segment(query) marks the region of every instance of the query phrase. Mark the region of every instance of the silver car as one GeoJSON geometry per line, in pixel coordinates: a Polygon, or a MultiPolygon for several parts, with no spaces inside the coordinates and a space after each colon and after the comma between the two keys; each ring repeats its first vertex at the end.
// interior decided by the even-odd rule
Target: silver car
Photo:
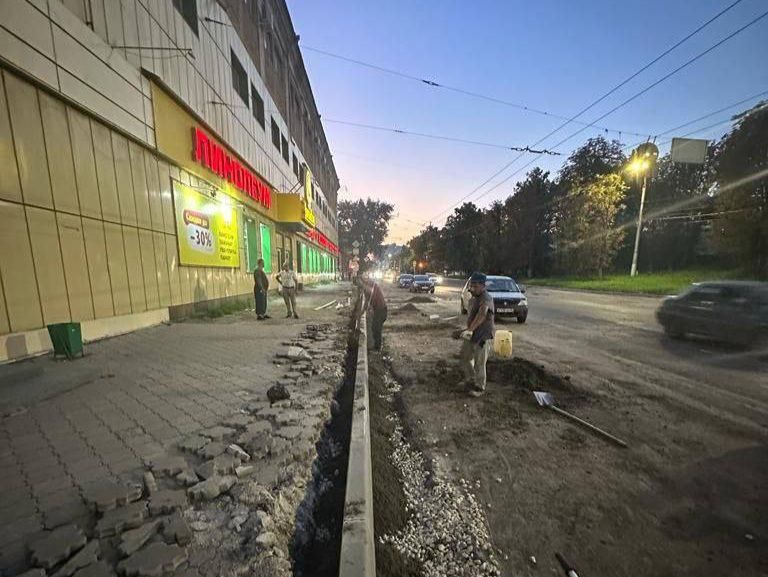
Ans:
{"type": "MultiPolygon", "coordinates": [[[[528,305],[525,288],[518,285],[511,277],[503,276],[487,276],[486,289],[492,296],[494,303],[496,317],[514,316],[518,323],[525,323],[528,315],[528,305]]],[[[469,279],[465,284],[460,296],[460,313],[466,315],[472,295],[469,291],[469,279]]]]}

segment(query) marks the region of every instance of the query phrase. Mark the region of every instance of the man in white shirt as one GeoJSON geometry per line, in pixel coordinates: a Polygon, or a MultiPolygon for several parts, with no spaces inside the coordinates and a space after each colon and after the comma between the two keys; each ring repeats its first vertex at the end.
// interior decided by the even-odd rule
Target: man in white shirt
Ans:
{"type": "Polygon", "coordinates": [[[285,262],[282,267],[282,271],[276,275],[276,280],[281,287],[283,296],[287,311],[286,318],[293,318],[298,319],[296,303],[296,294],[298,282],[298,278],[295,272],[289,268],[289,263],[285,262]]]}

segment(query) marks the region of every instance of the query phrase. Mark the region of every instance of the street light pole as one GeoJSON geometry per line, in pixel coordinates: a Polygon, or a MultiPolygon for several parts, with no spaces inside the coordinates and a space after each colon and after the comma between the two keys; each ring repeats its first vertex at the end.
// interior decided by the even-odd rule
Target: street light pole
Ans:
{"type": "Polygon", "coordinates": [[[643,214],[647,183],[647,175],[644,174],[643,179],[637,225],[633,254],[630,276],[637,276],[637,264],[641,231],[643,214]]]}

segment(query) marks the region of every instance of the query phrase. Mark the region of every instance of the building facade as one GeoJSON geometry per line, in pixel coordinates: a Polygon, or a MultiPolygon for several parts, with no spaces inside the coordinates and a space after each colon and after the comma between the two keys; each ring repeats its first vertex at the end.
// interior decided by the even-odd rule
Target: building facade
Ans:
{"type": "Polygon", "coordinates": [[[0,28],[0,360],[18,358],[50,349],[46,324],[80,321],[87,341],[154,324],[200,307],[252,293],[252,271],[259,257],[266,261],[268,272],[275,273],[282,262],[289,261],[306,284],[333,277],[338,267],[337,196],[338,180],[284,0],[4,0],[0,28]]]}

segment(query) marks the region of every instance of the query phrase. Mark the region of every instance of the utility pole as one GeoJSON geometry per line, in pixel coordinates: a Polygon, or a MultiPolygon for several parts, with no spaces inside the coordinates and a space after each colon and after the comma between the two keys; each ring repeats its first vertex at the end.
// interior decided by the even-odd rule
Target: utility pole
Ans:
{"type": "Polygon", "coordinates": [[[647,184],[647,176],[644,174],[642,184],[640,204],[638,216],[636,233],[631,267],[630,276],[637,276],[637,264],[641,231],[644,206],[647,184]]]}
{"type": "Polygon", "coordinates": [[[637,265],[645,199],[649,174],[653,174],[658,156],[659,152],[657,146],[650,142],[646,142],[637,147],[632,153],[630,162],[627,168],[638,177],[642,175],[642,179],[641,195],[633,254],[630,275],[633,277],[637,275],[637,265]]]}

